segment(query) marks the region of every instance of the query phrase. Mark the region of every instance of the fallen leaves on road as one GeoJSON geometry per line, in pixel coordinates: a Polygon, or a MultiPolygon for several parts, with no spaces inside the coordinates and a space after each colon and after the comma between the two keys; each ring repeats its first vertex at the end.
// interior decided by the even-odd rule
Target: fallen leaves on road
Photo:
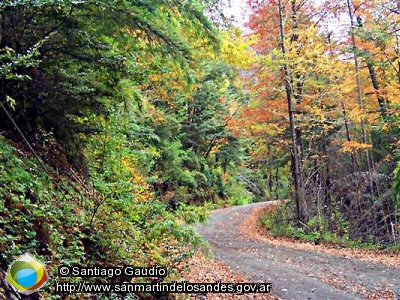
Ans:
{"type": "Polygon", "coordinates": [[[300,241],[283,237],[274,237],[264,228],[258,225],[258,221],[263,214],[269,210],[274,209],[275,206],[269,205],[271,206],[257,208],[253,210],[251,215],[243,221],[240,227],[241,232],[250,237],[262,240],[266,242],[274,245],[292,248],[302,250],[314,251],[343,256],[345,258],[350,257],[394,267],[400,268],[400,253],[396,253],[387,251],[367,250],[361,249],[338,248],[333,245],[324,244],[316,245],[312,243],[300,241]]]}
{"type": "MultiPolygon", "coordinates": [[[[200,251],[191,258],[183,263],[184,268],[189,268],[183,274],[184,278],[189,282],[213,283],[219,281],[223,283],[232,282],[236,283],[251,282],[251,280],[249,280],[232,271],[227,265],[221,262],[206,257],[200,251]]],[[[255,299],[260,300],[265,300],[278,299],[269,294],[251,293],[253,294],[234,295],[236,294],[226,294],[190,295],[190,299],[206,300],[221,300],[230,299],[251,300],[255,299]]]]}
{"type": "MultiPolygon", "coordinates": [[[[240,231],[248,237],[254,238],[277,246],[290,248],[307,251],[312,251],[341,256],[345,258],[356,258],[362,260],[394,267],[400,268],[400,253],[396,253],[385,251],[377,251],[357,249],[341,248],[336,248],[332,245],[324,244],[317,245],[310,243],[283,237],[274,237],[264,228],[259,225],[259,221],[262,215],[271,209],[275,209],[276,205],[268,205],[270,206],[257,208],[253,210],[251,215],[243,221],[240,227],[240,231]]],[[[397,298],[392,291],[388,291],[386,287],[381,287],[371,291],[360,285],[354,286],[352,291],[345,281],[338,273],[333,277],[331,273],[330,276],[318,278],[331,285],[363,296],[369,300],[381,300],[385,299],[396,300],[397,298]]],[[[314,278],[314,273],[309,275],[314,278]]]]}

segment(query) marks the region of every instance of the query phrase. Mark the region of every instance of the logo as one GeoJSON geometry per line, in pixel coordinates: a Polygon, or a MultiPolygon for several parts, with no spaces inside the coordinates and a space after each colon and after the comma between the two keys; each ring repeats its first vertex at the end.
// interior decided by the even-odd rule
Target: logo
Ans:
{"type": "Polygon", "coordinates": [[[28,295],[37,291],[47,282],[49,278],[47,272],[42,264],[29,253],[25,253],[16,260],[11,264],[8,270],[6,279],[8,283],[14,287],[20,293],[28,295]]]}

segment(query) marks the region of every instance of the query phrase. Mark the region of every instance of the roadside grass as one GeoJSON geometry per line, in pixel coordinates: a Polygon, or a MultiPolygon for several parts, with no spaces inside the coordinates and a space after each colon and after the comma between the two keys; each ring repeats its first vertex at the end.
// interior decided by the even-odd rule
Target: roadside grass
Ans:
{"type": "Polygon", "coordinates": [[[284,237],[300,241],[309,242],[317,245],[320,244],[327,244],[344,248],[354,248],[368,250],[380,250],[385,249],[391,251],[400,251],[400,243],[390,246],[378,245],[371,242],[364,242],[360,240],[354,240],[350,238],[348,233],[347,224],[344,220],[337,220],[336,224],[337,228],[337,232],[333,232],[327,229],[328,226],[322,222],[316,217],[312,218],[305,224],[300,227],[297,226],[296,221],[296,217],[291,206],[293,204],[288,202],[283,204],[268,207],[262,214],[259,220],[259,225],[263,228],[270,234],[275,237],[284,237]]]}

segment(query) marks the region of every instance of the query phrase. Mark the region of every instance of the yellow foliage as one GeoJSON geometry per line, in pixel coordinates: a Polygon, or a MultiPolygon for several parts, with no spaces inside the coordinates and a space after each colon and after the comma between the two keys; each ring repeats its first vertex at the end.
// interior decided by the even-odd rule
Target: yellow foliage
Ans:
{"type": "Polygon", "coordinates": [[[126,156],[122,158],[122,163],[125,168],[130,172],[132,176],[131,181],[132,182],[134,187],[133,192],[136,201],[139,202],[146,202],[150,200],[152,197],[150,184],[149,186],[146,181],[146,177],[144,176],[138,171],[132,158],[126,156]]]}
{"type": "Polygon", "coordinates": [[[341,147],[340,152],[345,153],[354,153],[360,150],[365,151],[373,147],[372,146],[371,144],[362,143],[355,141],[347,141],[342,144],[342,149],[341,147]]]}
{"type": "Polygon", "coordinates": [[[221,33],[222,38],[221,49],[221,59],[225,62],[229,64],[246,70],[250,69],[250,67],[255,61],[256,57],[255,52],[251,50],[250,46],[255,42],[255,36],[249,37],[244,37],[240,29],[236,28],[232,28],[221,33]]]}
{"type": "Polygon", "coordinates": [[[391,103],[393,103],[400,104],[400,85],[396,82],[392,81],[394,82],[390,82],[390,83],[386,88],[386,95],[389,100],[390,98],[391,103]]]}
{"type": "MultiPolygon", "coordinates": [[[[362,119],[365,119],[365,112],[362,110],[357,106],[355,107],[349,107],[349,109],[351,110],[347,111],[348,118],[357,124],[361,123],[362,119]]],[[[355,102],[351,104],[357,104],[355,102]]]]}

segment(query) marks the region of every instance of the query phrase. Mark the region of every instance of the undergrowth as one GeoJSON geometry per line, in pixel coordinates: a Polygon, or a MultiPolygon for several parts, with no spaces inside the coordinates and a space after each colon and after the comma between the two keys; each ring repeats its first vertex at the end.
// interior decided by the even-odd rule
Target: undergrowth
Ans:
{"type": "MultiPolygon", "coordinates": [[[[347,222],[342,218],[339,212],[334,212],[332,215],[332,220],[336,225],[336,232],[329,231],[327,224],[315,217],[311,218],[306,224],[302,224],[298,226],[292,205],[292,203],[287,203],[267,210],[263,213],[260,219],[261,225],[266,228],[271,235],[278,237],[287,237],[302,241],[310,242],[315,244],[319,244],[323,243],[342,247],[366,249],[381,249],[382,246],[372,243],[366,243],[359,240],[352,240],[349,235],[347,222]]],[[[394,246],[387,247],[388,250],[397,251],[400,249],[398,244],[394,246]]]]}
{"type": "MultiPolygon", "coordinates": [[[[193,254],[193,247],[203,242],[188,224],[204,220],[207,215],[207,208],[197,208],[182,204],[177,211],[171,211],[166,204],[158,200],[149,193],[146,199],[138,197],[139,193],[124,188],[120,182],[113,181],[114,185],[108,194],[104,194],[101,189],[84,183],[67,172],[61,171],[46,164],[47,173],[34,156],[28,152],[11,146],[7,140],[0,135],[0,267],[2,271],[7,271],[9,264],[23,253],[30,252],[44,262],[49,273],[51,281],[40,291],[44,299],[57,299],[61,297],[54,294],[53,284],[57,278],[57,266],[78,264],[84,266],[98,265],[112,267],[127,265],[143,266],[160,265],[167,267],[170,275],[164,280],[169,281],[179,279],[179,275],[174,269],[178,262],[193,254]]],[[[132,176],[128,169],[120,174],[121,182],[132,176]]],[[[71,283],[81,278],[67,278],[71,283]]],[[[106,278],[91,279],[103,282],[106,278]]],[[[83,294],[75,297],[82,300],[83,294]]]]}

